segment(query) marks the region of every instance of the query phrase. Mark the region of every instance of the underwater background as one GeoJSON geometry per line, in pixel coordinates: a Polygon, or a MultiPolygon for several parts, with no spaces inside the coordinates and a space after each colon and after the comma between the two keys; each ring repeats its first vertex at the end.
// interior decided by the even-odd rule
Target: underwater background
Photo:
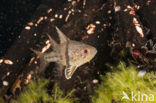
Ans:
{"type": "MultiPolygon", "coordinates": [[[[18,0],[1,0],[0,7],[0,103],[76,103],[143,103],[156,103],[156,74],[155,76],[156,40],[155,36],[156,34],[156,0],[85,0],[18,0]],[[54,63],[50,63],[43,74],[39,74],[38,70],[40,63],[39,58],[29,48],[33,48],[40,51],[47,47],[49,52],[50,50],[48,47],[48,38],[46,34],[50,34],[54,39],[58,41],[56,33],[55,26],[59,27],[70,39],[86,43],[95,47],[98,51],[94,58],[89,62],[79,67],[74,74],[71,79],[67,80],[64,76],[64,74],[60,76],[56,69],[57,68],[64,68],[54,63]],[[132,93],[136,95],[135,98],[131,98],[132,93]],[[145,94],[147,96],[141,96],[145,94]]],[[[60,69],[63,73],[64,73],[64,69],[60,69]]]]}

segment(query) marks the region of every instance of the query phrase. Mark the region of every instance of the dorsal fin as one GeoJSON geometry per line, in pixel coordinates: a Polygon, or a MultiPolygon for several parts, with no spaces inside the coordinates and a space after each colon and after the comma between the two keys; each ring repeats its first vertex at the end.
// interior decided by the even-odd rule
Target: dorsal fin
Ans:
{"type": "Polygon", "coordinates": [[[48,33],[47,35],[50,41],[50,43],[54,50],[55,48],[56,47],[58,46],[58,43],[52,38],[51,37],[48,33]]]}
{"type": "Polygon", "coordinates": [[[61,43],[65,43],[69,40],[63,32],[57,27],[56,28],[56,29],[60,39],[60,43],[63,44],[61,43]]]}

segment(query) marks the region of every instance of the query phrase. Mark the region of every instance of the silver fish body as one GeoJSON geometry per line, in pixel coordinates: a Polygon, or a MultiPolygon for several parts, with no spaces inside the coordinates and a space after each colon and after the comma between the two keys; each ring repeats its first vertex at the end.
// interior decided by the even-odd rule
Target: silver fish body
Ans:
{"type": "Polygon", "coordinates": [[[33,49],[30,49],[39,56],[40,56],[40,72],[44,72],[43,71],[50,62],[55,62],[61,65],[62,65],[66,66],[65,71],[65,75],[66,79],[70,79],[75,71],[76,71],[77,67],[78,67],[90,61],[96,55],[97,51],[94,47],[84,43],[72,40],[71,40],[65,36],[66,35],[62,32],[56,27],[56,29],[60,39],[60,43],[59,44],[48,35],[51,45],[53,49],[54,50],[48,53],[42,53],[33,49]]]}
{"type": "Polygon", "coordinates": [[[95,48],[89,45],[85,44],[84,43],[71,40],[69,43],[68,53],[69,59],[69,65],[77,65],[78,67],[88,62],[96,55],[97,51],[95,48]]]}

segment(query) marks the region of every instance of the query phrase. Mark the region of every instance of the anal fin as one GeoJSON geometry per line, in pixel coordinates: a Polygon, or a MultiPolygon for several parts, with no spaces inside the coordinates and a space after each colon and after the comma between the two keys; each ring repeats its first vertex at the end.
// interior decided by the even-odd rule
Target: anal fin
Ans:
{"type": "Polygon", "coordinates": [[[46,68],[49,64],[47,61],[43,60],[43,58],[40,58],[40,62],[39,73],[42,73],[40,74],[44,73],[44,72],[46,68]]]}

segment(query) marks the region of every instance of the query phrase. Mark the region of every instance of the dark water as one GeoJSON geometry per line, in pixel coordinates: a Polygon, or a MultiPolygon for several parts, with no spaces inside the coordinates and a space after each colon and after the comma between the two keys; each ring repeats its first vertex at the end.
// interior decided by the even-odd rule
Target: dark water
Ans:
{"type": "Polygon", "coordinates": [[[0,7],[0,57],[3,56],[8,49],[10,47],[20,34],[25,24],[29,21],[36,9],[40,3],[41,0],[1,0],[0,7]]]}
{"type": "MultiPolygon", "coordinates": [[[[141,38],[138,34],[133,23],[132,22],[133,16],[128,13],[120,12],[114,14],[113,9],[114,0],[87,0],[86,8],[82,9],[82,1],[76,6],[76,10],[81,9],[83,13],[73,15],[70,17],[68,22],[64,22],[64,19],[58,20],[56,22],[50,23],[46,20],[37,27],[33,27],[30,31],[23,30],[26,24],[31,21],[33,15],[35,14],[34,21],[40,16],[46,16],[50,18],[54,16],[54,14],[62,14],[66,16],[68,11],[64,11],[64,7],[68,7],[70,6],[67,2],[67,0],[32,0],[1,0],[0,5],[0,58],[6,54],[6,58],[15,61],[13,66],[7,65],[3,63],[1,67],[0,77],[5,77],[6,72],[12,72],[9,77],[5,78],[10,84],[9,86],[12,87],[11,83],[14,84],[13,77],[16,81],[17,76],[23,73],[25,76],[31,70],[35,69],[34,65],[27,66],[32,56],[32,54],[29,48],[35,48],[39,49],[36,44],[42,44],[45,38],[41,38],[42,34],[44,35],[45,33],[54,34],[53,29],[51,29],[53,25],[55,26],[62,27],[69,37],[80,40],[81,36],[85,36],[86,32],[85,27],[89,24],[94,23],[97,21],[101,21],[101,25],[97,25],[97,28],[94,35],[88,35],[90,39],[82,40],[85,42],[93,45],[98,49],[98,53],[93,62],[87,64],[81,67],[75,74],[72,79],[68,81],[64,80],[60,80],[61,87],[65,92],[70,90],[73,88],[77,88],[76,96],[81,98],[82,103],[89,103],[89,98],[87,95],[92,93],[93,90],[92,81],[95,78],[100,78],[98,73],[103,73],[108,70],[105,65],[107,63],[115,64],[115,61],[112,60],[115,56],[118,62],[119,58],[115,53],[114,57],[110,56],[111,49],[108,45],[108,41],[112,39],[112,35],[116,42],[121,42],[124,47],[127,41],[134,43],[139,46],[146,43],[146,38],[141,38]],[[44,14],[43,11],[49,8],[54,8],[53,14],[44,14]],[[38,37],[34,37],[33,35],[36,31],[39,35],[38,37]],[[88,87],[88,92],[84,91],[84,87],[88,87]],[[108,25],[107,28],[104,28],[103,24],[108,25]],[[17,40],[18,36],[22,36],[20,40],[17,40]],[[86,13],[90,16],[85,17],[86,13]],[[128,35],[127,30],[130,30],[128,35]],[[112,11],[109,14],[110,9],[112,11]],[[29,44],[26,43],[28,40],[29,44]],[[7,51],[8,49],[11,49],[7,52],[7,51]],[[79,78],[81,78],[81,83],[79,78]],[[38,9],[36,8],[41,7],[38,9]]],[[[143,27],[151,30],[152,34],[156,34],[155,27],[155,20],[153,11],[155,10],[155,5],[156,3],[152,3],[152,6],[142,6],[144,4],[144,0],[143,3],[135,2],[136,3],[141,4],[141,9],[137,13],[135,17],[139,20],[140,24],[143,27]]],[[[127,5],[132,5],[131,0],[121,0],[116,3],[123,8],[127,5]]],[[[46,73],[53,81],[56,80],[51,73],[46,73]]],[[[145,37],[151,33],[145,33],[145,37]]],[[[52,67],[49,66],[51,70],[52,67]]]]}

